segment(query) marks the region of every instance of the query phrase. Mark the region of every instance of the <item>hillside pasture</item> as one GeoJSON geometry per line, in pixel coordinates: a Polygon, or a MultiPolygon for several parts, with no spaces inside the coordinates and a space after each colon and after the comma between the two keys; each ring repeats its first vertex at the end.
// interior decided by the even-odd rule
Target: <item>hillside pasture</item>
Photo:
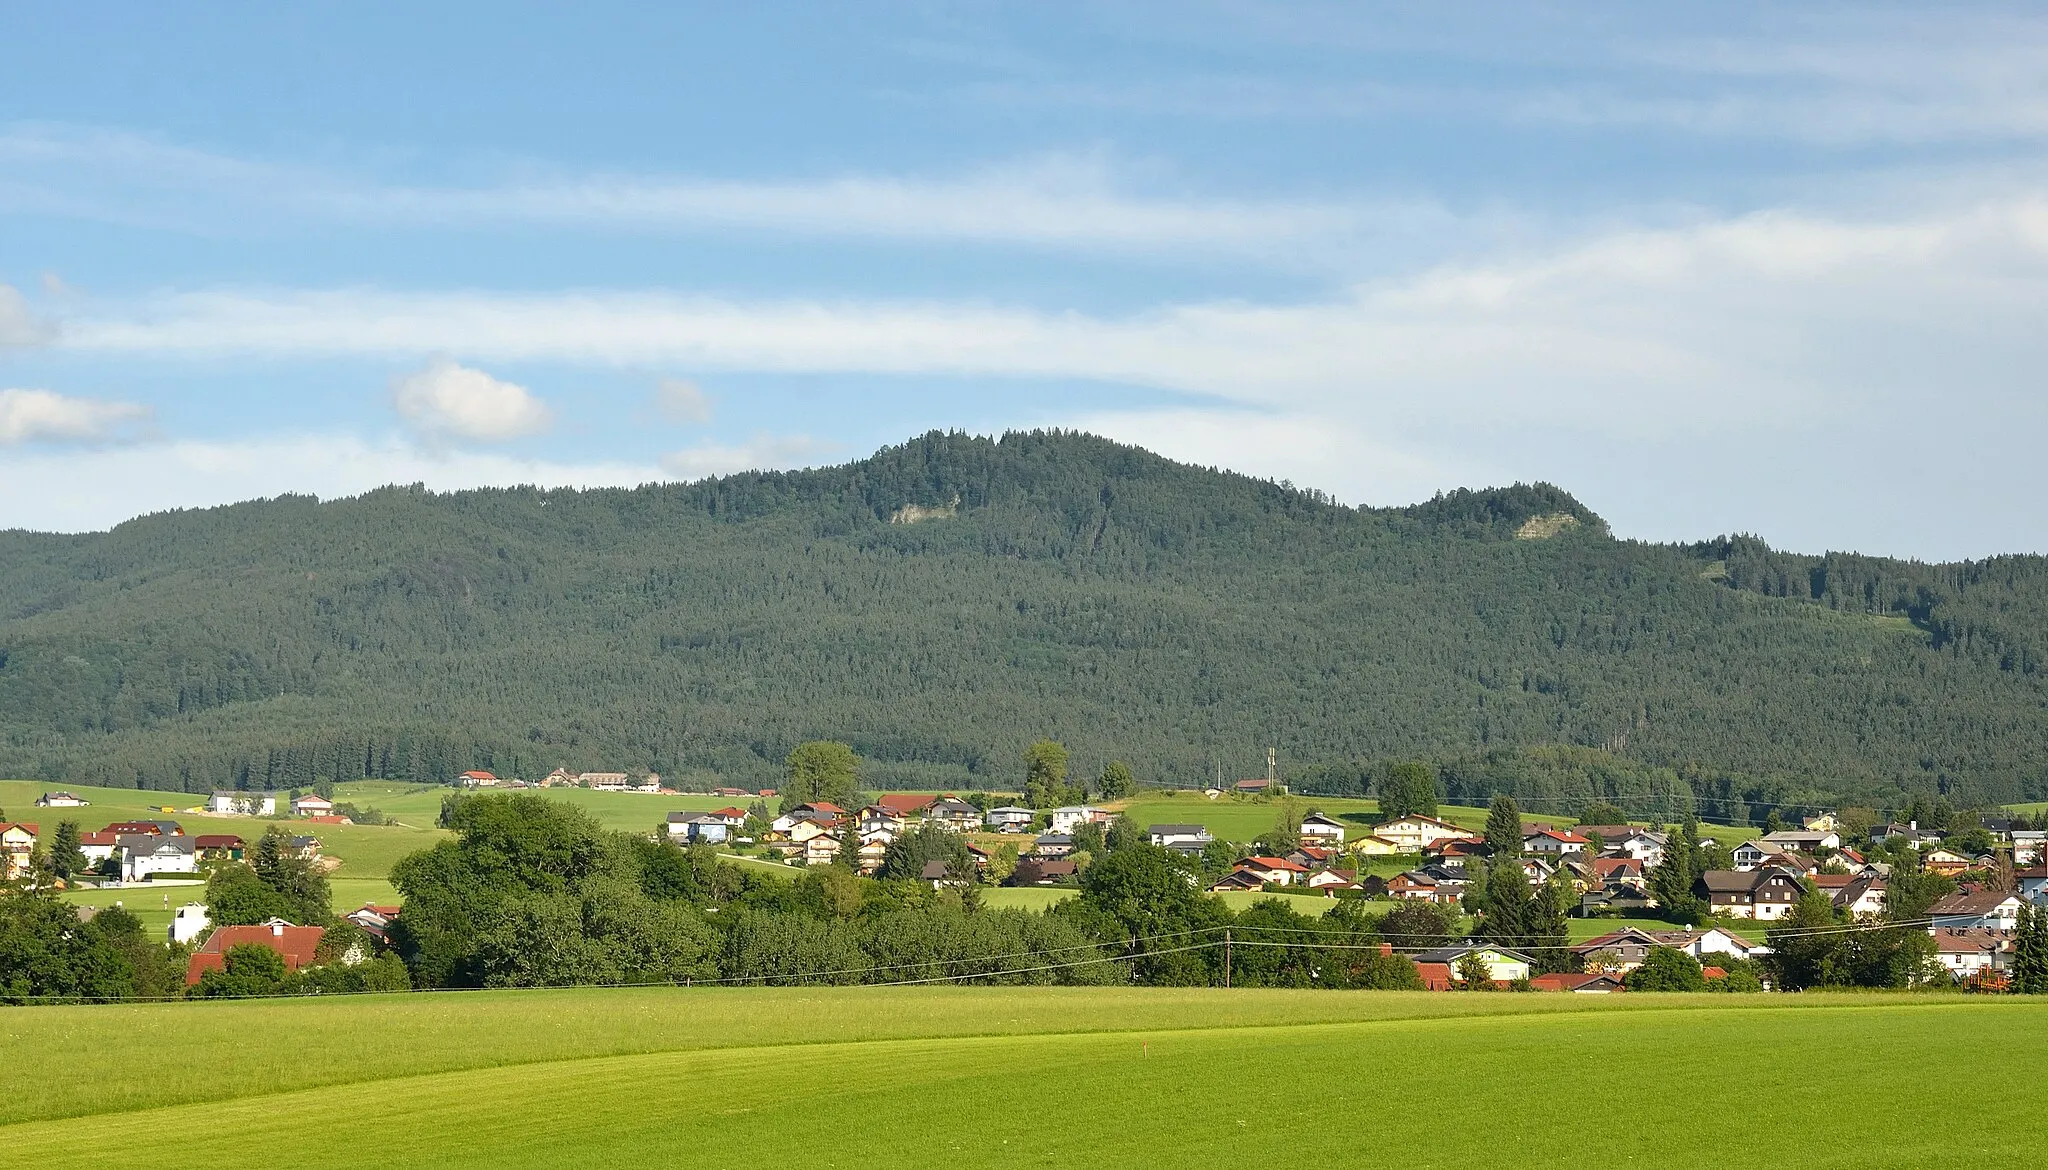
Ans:
{"type": "Polygon", "coordinates": [[[28,1009],[0,1020],[9,1051],[36,1054],[0,1067],[0,1138],[13,1164],[64,1169],[147,1158],[175,1133],[181,1159],[213,1167],[603,1167],[667,1164],[693,1151],[732,1168],[788,1164],[788,1127],[850,1136],[812,1148],[809,1163],[826,1167],[1161,1165],[1238,1168],[1301,1149],[1335,1117],[1374,1116],[1388,1087],[1422,1069],[1460,1091],[1432,1099],[1430,1136],[1387,1133],[1336,1153],[1338,1165],[1556,1166],[1621,1125],[1659,1166],[1726,1166],[1727,1129],[1701,1118],[1754,1117],[1804,1167],[2028,1165],[2048,1113],[2039,1095],[2017,1090],[2048,1075],[2048,1053],[2008,1040],[2048,1026],[2048,1003],[1961,997],[1455,995],[1151,989],[635,989],[28,1009]],[[1797,1062],[1756,1062],[1754,1053],[1792,1048],[1836,1052],[1913,1051],[1917,1084],[1982,1084],[1981,1052],[2002,1051],[2001,1082],[2015,1089],[1946,1094],[1938,1126],[1909,1106],[1866,1111],[1845,1125],[1838,1096],[1816,1092],[1797,1062]],[[1584,1110],[1559,1107],[1558,1053],[1577,1066],[1629,1069],[1626,1113],[1589,1126],[1584,1110]],[[179,1045],[181,1077],[96,1057],[143,1039],[179,1045]],[[1337,1070],[1310,1093],[1245,1093],[1282,1070],[1337,1070]],[[90,1082],[42,1075],[50,1067],[102,1069],[90,1082]],[[375,1140],[365,1140],[361,1118],[377,1118],[375,1140]]]}

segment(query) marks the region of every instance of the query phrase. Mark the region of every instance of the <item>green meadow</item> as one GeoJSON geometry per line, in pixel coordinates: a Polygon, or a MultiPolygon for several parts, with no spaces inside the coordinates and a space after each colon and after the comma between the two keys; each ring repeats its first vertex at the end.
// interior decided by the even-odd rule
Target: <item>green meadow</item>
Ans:
{"type": "Polygon", "coordinates": [[[12,1166],[94,1167],[159,1156],[172,1141],[180,1161],[212,1167],[622,1167],[651,1165],[786,1166],[798,1144],[808,1165],[827,1167],[1241,1166],[1307,1158],[1339,1166],[1570,1166],[1623,1149],[1647,1166],[1727,1166],[1730,1119],[1778,1160],[1813,1168],[2031,1164],[2048,1121],[2048,1102],[2023,1088],[2048,1076],[2048,1050],[2010,1041],[2048,1028],[2048,1003],[1989,997],[1551,995],[941,987],[907,988],[565,990],[21,1009],[0,1015],[0,1043],[23,1058],[0,1063],[0,1144],[12,1166]],[[1816,1091],[1810,1067],[1756,1052],[1912,1052],[1913,1084],[1972,1087],[1943,1094],[1938,1126],[1892,1086],[1875,1108],[1846,1111],[1839,1093],[1816,1091]],[[1418,1126],[1397,1125],[1399,1088],[1421,1075],[1436,1086],[1418,1126]],[[107,1052],[175,1051],[175,1078],[153,1062],[106,1060],[107,1052]],[[1561,1068],[1623,1070],[1620,1096],[1605,1080],[1559,1077],[1561,1068]],[[1998,1076],[1985,1079],[1981,1054],[2000,1052],[1998,1076]],[[93,1069],[91,1077],[48,1077],[49,1068],[93,1069]]]}

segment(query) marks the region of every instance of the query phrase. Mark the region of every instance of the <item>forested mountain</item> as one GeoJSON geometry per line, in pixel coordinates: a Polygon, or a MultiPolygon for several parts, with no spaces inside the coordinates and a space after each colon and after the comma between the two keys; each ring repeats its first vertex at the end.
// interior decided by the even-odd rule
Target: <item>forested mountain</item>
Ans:
{"type": "Polygon", "coordinates": [[[1270,743],[1291,769],[1403,755],[1437,759],[1467,796],[1532,759],[1705,800],[1716,817],[1844,797],[1879,805],[1938,790],[1965,804],[2048,794],[2048,562],[2029,556],[1953,565],[1779,553],[1748,537],[1678,547],[1616,540],[1592,512],[1550,485],[1448,494],[1408,509],[1346,509],[1311,491],[1193,467],[1083,434],[1033,433],[989,439],[935,433],[845,467],[613,490],[386,490],[326,503],[298,497],[145,517],[98,535],[0,533],[0,774],[159,788],[280,787],[369,775],[443,779],[471,766],[532,777],[558,766],[771,782],[793,742],[836,737],[857,745],[876,784],[1016,785],[1023,745],[1044,734],[1068,743],[1080,769],[1119,756],[1146,782],[1190,784],[1260,772],[1270,743]]]}

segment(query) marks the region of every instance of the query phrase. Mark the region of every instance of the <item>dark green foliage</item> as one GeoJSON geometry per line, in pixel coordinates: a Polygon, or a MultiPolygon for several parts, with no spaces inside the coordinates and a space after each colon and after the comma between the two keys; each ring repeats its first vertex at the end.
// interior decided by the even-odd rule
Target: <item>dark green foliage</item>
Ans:
{"type": "Polygon", "coordinates": [[[1700,961],[1684,951],[1672,947],[1654,946],[1649,948],[1641,965],[1626,975],[1622,981],[1629,992],[1657,991],[1676,992],[1701,991],[1707,988],[1700,961]]]}
{"type": "Polygon", "coordinates": [[[1227,924],[1231,913],[1219,900],[1199,892],[1188,868],[1170,851],[1148,844],[1136,844],[1112,852],[1089,867],[1081,879],[1082,894],[1071,913],[1093,924],[1096,937],[1121,941],[1123,953],[1134,956],[1133,967],[1142,982],[1164,985],[1205,985],[1215,980],[1221,957],[1209,950],[1177,950],[1184,947],[1210,942],[1213,929],[1227,924]]]}
{"type": "Polygon", "coordinates": [[[1383,940],[1400,950],[1424,950],[1447,945],[1457,936],[1451,911],[1442,906],[1426,902],[1404,901],[1388,912],[1378,922],[1378,933],[1383,940]]]}
{"type": "Polygon", "coordinates": [[[1568,881],[1556,876],[1536,889],[1524,913],[1524,938],[1520,944],[1511,944],[1531,956],[1535,974],[1576,971],[1579,957],[1569,949],[1567,915],[1577,900],[1568,881]]]}
{"type": "Polygon", "coordinates": [[[1531,935],[1532,896],[1529,883],[1522,869],[1512,859],[1497,860],[1484,882],[1483,908],[1475,935],[1510,948],[1519,948],[1531,935]]]}
{"type": "Polygon", "coordinates": [[[1129,766],[1120,760],[1112,760],[1103,767],[1096,784],[1097,795],[1104,800],[1118,800],[1134,795],[1137,786],[1135,778],[1129,766]]]}
{"type": "Polygon", "coordinates": [[[2012,991],[2023,994],[2048,994],[2048,913],[2029,904],[2023,904],[2018,918],[2011,972],[2012,991]]]}
{"type": "Polygon", "coordinates": [[[1667,919],[1688,924],[1700,924],[1710,915],[1711,905],[1697,893],[1697,882],[1708,867],[1705,851],[1700,847],[1698,823],[1689,817],[1669,838],[1661,864],[1651,868],[1647,875],[1647,887],[1667,919]]]}
{"type": "Polygon", "coordinates": [[[47,863],[51,873],[56,877],[67,880],[86,871],[87,864],[80,845],[80,829],[75,821],[66,820],[60,823],[53,834],[49,849],[47,863]]]}
{"type": "Polygon", "coordinates": [[[137,969],[116,938],[134,927],[134,917],[124,913],[102,928],[94,922],[81,923],[73,907],[46,891],[0,892],[0,1003],[20,1003],[43,997],[97,1001],[131,997],[137,993],[137,969]]]}
{"type": "Polygon", "coordinates": [[[1435,816],[1438,810],[1436,769],[1426,762],[1405,761],[1390,766],[1374,787],[1381,815],[1390,821],[1412,815],[1435,816]]]}
{"type": "Polygon", "coordinates": [[[330,888],[324,870],[316,862],[296,856],[290,848],[290,835],[283,827],[271,826],[261,837],[250,856],[249,867],[258,879],[282,899],[289,910],[281,915],[297,925],[322,925],[332,917],[330,888]]]}
{"type": "Polygon", "coordinates": [[[1809,890],[1799,900],[1792,911],[1766,934],[1773,951],[1768,960],[1779,986],[1787,991],[1828,985],[1837,970],[1833,961],[1845,936],[1827,929],[1844,925],[1825,891],[1809,890]]]}
{"type": "Polygon", "coordinates": [[[851,745],[839,742],[811,741],[799,745],[790,752],[785,762],[785,773],[780,791],[780,811],[786,813],[803,804],[830,803],[847,810],[854,810],[860,805],[858,760],[851,745]]]}
{"type": "MultiPolygon", "coordinates": [[[[368,776],[442,782],[473,766],[532,779],[559,765],[777,783],[791,747],[822,738],[852,743],[876,786],[1012,788],[1022,783],[1018,752],[1041,735],[1064,742],[1089,775],[1115,755],[1148,779],[1185,785],[1258,771],[1267,742],[1301,762],[1432,758],[1459,802],[1511,790],[1532,814],[1568,815],[1604,798],[1637,815],[1675,821],[1694,795],[1710,820],[1744,820],[1848,801],[1891,812],[1916,795],[1972,806],[2047,795],[2048,560],[2016,556],[1952,565],[1780,553],[1747,536],[1678,547],[1612,540],[1592,512],[1548,485],[1450,494],[1409,509],[1348,510],[1305,491],[1185,466],[1084,435],[931,435],[846,467],[604,491],[388,489],[324,504],[302,497],[146,517],[97,535],[0,534],[0,774],[200,792],[213,787],[306,788],[368,776]],[[1565,514],[1579,522],[1547,539],[1515,539],[1525,521],[1565,514]],[[891,524],[907,504],[944,509],[958,497],[957,516],[891,524]],[[1597,753],[1531,765],[1524,748],[1597,753]]],[[[1331,780],[1363,792],[1361,769],[1331,780]]]]}
{"type": "Polygon", "coordinates": [[[197,998],[269,996],[285,993],[288,973],[284,959],[278,951],[259,943],[244,943],[230,946],[223,957],[223,967],[207,970],[189,994],[197,998]]]}
{"type": "Polygon", "coordinates": [[[325,918],[306,919],[296,901],[268,884],[249,866],[238,863],[227,863],[217,866],[207,880],[206,896],[211,921],[217,925],[254,925],[276,917],[300,925],[319,925],[325,918]]]}
{"type": "Polygon", "coordinates": [[[950,873],[965,875],[973,873],[973,864],[961,834],[936,822],[922,822],[908,827],[891,841],[887,848],[879,877],[918,880],[927,862],[944,861],[950,873]]]}
{"type": "Polygon", "coordinates": [[[1064,746],[1051,740],[1041,739],[1031,744],[1024,752],[1025,778],[1022,800],[1026,806],[1041,810],[1077,803],[1085,799],[1085,792],[1067,784],[1069,768],[1069,753],[1064,746]]]}
{"type": "Polygon", "coordinates": [[[1513,797],[1504,794],[1494,798],[1491,802],[1484,832],[1485,843],[1495,858],[1514,858],[1522,853],[1524,830],[1517,803],[1513,797]]]}

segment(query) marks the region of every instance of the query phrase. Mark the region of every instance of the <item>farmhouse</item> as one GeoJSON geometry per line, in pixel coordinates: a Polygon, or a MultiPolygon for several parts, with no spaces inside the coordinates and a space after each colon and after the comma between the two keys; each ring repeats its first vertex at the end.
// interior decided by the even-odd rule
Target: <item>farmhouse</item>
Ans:
{"type": "Polygon", "coordinates": [[[232,834],[201,834],[192,840],[199,860],[242,860],[246,845],[240,836],[232,834]]]}
{"type": "Polygon", "coordinates": [[[461,773],[457,780],[465,787],[493,787],[500,784],[500,780],[494,773],[484,770],[472,770],[461,773]]]}
{"type": "Polygon", "coordinates": [[[212,815],[229,816],[272,816],[276,814],[277,794],[272,792],[243,792],[216,790],[210,795],[206,810],[212,815]]]}
{"type": "Polygon", "coordinates": [[[1654,947],[1667,945],[1648,932],[1633,928],[1626,928],[1601,935],[1573,947],[1574,952],[1591,967],[1593,957],[1600,956],[1600,970],[1624,974],[1639,967],[1654,947]]]}
{"type": "Polygon", "coordinates": [[[305,793],[291,800],[292,816],[323,816],[334,815],[335,803],[315,793],[305,793]]]}
{"type": "Polygon", "coordinates": [[[83,807],[89,805],[89,802],[67,791],[42,794],[35,802],[36,807],[83,807]]]}
{"type": "Polygon", "coordinates": [[[29,873],[39,830],[38,824],[21,822],[0,822],[0,875],[4,875],[4,880],[18,880],[29,873]]]}
{"type": "Polygon", "coordinates": [[[694,842],[719,843],[726,841],[730,827],[724,818],[714,813],[671,812],[666,815],[666,825],[669,838],[694,842]]]}

